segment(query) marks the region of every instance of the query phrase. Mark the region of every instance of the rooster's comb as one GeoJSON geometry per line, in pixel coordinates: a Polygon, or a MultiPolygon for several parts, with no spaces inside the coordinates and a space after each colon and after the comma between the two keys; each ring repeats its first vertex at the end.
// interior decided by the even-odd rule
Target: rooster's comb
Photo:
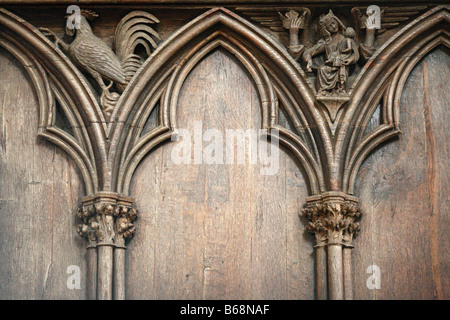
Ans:
{"type": "Polygon", "coordinates": [[[90,20],[92,20],[97,17],[98,17],[98,14],[95,12],[91,10],[88,10],[84,9],[80,11],[81,15],[90,20]]]}

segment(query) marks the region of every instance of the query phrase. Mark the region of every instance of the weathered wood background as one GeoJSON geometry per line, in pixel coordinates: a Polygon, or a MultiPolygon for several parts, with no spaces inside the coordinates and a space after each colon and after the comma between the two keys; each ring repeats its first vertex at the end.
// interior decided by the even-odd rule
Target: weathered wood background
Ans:
{"type": "Polygon", "coordinates": [[[356,194],[359,198],[365,214],[361,223],[362,230],[355,242],[353,265],[354,271],[355,297],[363,299],[419,299],[450,298],[449,285],[449,214],[450,210],[449,193],[450,156],[449,105],[450,59],[448,50],[442,46],[433,50],[417,65],[408,78],[401,100],[400,117],[402,134],[399,139],[390,142],[372,154],[361,168],[356,185],[356,194]],[[381,270],[381,290],[367,290],[366,280],[370,275],[365,273],[369,265],[378,265],[381,270]]]}
{"type": "MultiPolygon", "coordinates": [[[[306,231],[298,213],[307,195],[307,187],[299,165],[289,151],[281,147],[278,175],[260,176],[261,164],[205,165],[175,165],[170,157],[175,144],[166,143],[143,159],[133,178],[131,191],[140,212],[136,234],[127,251],[127,297],[131,299],[314,299],[314,281],[313,239],[306,231]]],[[[448,214],[449,210],[449,139],[448,92],[450,58],[446,49],[437,47],[415,67],[408,80],[401,102],[401,137],[374,152],[361,168],[356,188],[364,213],[361,232],[354,244],[353,260],[355,299],[418,299],[449,298],[448,214]],[[370,275],[366,271],[370,265],[379,265],[381,272],[381,289],[369,291],[366,282],[370,275]]],[[[76,165],[58,148],[36,137],[38,120],[37,101],[25,70],[9,53],[0,48],[0,257],[0,299],[82,299],[86,297],[86,273],[85,242],[77,234],[75,213],[84,190],[76,165]],[[66,269],[70,264],[81,267],[81,289],[68,290],[66,269]]],[[[258,97],[254,84],[243,67],[233,56],[222,50],[216,50],[204,58],[193,70],[184,84],[179,104],[179,126],[192,131],[195,121],[203,121],[203,130],[214,128],[225,134],[226,129],[259,128],[261,117],[258,97]]],[[[379,120],[376,112],[372,123],[379,120]]]]}
{"type": "MultiPolygon", "coordinates": [[[[166,144],[148,156],[136,172],[131,190],[136,195],[136,205],[141,209],[142,227],[130,247],[128,259],[128,298],[249,299],[277,299],[295,298],[310,299],[314,298],[313,279],[312,239],[305,235],[298,214],[298,208],[307,192],[304,180],[294,160],[283,150],[280,154],[278,175],[261,176],[260,165],[235,165],[174,165],[171,159],[173,144],[166,144]]],[[[260,103],[253,83],[240,64],[231,56],[220,50],[209,55],[192,71],[184,85],[179,107],[179,126],[193,132],[194,121],[202,121],[204,130],[214,128],[220,130],[225,138],[225,129],[259,129],[261,120],[260,103]]]]}
{"type": "Polygon", "coordinates": [[[0,184],[0,259],[0,299],[80,299],[85,297],[85,290],[68,290],[66,284],[69,274],[65,273],[69,265],[79,265],[82,274],[86,272],[85,256],[86,252],[84,240],[76,234],[76,212],[80,192],[84,192],[80,176],[77,172],[76,164],[59,148],[37,137],[38,117],[38,103],[27,73],[17,60],[2,48],[0,48],[0,184]]]}

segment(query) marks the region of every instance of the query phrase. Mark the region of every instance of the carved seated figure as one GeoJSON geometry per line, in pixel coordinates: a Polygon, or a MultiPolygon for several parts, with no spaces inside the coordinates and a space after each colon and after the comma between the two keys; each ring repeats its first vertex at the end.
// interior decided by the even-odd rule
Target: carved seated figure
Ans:
{"type": "Polygon", "coordinates": [[[329,13],[320,17],[319,22],[320,31],[323,36],[317,43],[310,48],[304,51],[303,58],[307,65],[307,71],[312,73],[312,57],[325,52],[325,62],[317,68],[317,87],[319,96],[340,95],[348,95],[345,89],[348,77],[348,70],[350,65],[356,63],[359,59],[359,50],[358,46],[354,40],[355,33],[352,28],[346,28],[330,9],[329,13]]]}

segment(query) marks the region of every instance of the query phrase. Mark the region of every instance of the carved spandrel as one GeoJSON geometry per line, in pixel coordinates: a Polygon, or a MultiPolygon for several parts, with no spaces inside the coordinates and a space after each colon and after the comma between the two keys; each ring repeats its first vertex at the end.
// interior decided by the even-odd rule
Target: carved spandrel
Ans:
{"type": "Polygon", "coordinates": [[[53,32],[46,28],[40,28],[41,32],[54,41],[56,46],[60,47],[76,66],[87,72],[93,78],[100,88],[99,102],[107,121],[110,117],[121,94],[145,60],[157,46],[157,41],[161,39],[159,34],[150,26],[160,22],[156,17],[147,12],[141,11],[133,11],[121,19],[115,30],[114,43],[114,50],[106,44],[104,40],[95,35],[89,22],[94,20],[99,15],[92,10],[81,10],[78,17],[70,16],[66,18],[78,21],[70,28],[66,26],[66,34],[75,38],[71,43],[66,43],[53,32]],[[138,44],[145,49],[145,55],[138,55],[136,51],[138,44]]]}
{"type": "Polygon", "coordinates": [[[360,45],[361,54],[366,61],[371,57],[380,44],[376,44],[377,37],[383,35],[386,31],[395,29],[404,24],[428,8],[427,6],[412,6],[394,7],[384,6],[380,7],[372,5],[367,7],[361,6],[352,8],[351,13],[353,19],[356,32],[356,36],[360,45]]]}
{"type": "MultiPolygon", "coordinates": [[[[340,98],[348,96],[349,78],[357,75],[359,68],[353,68],[351,75],[348,66],[358,63],[362,64],[370,58],[382,43],[376,43],[377,37],[389,30],[394,29],[407,22],[427,8],[427,6],[393,7],[380,7],[373,5],[355,7],[345,14],[341,12],[345,16],[347,23],[345,23],[330,10],[326,13],[319,15],[316,11],[312,13],[308,8],[299,8],[284,11],[284,13],[279,12],[281,24],[289,33],[289,41],[286,45],[287,50],[293,58],[299,62],[306,73],[315,74],[316,82],[315,88],[317,92],[318,100],[323,100],[330,113],[330,117],[334,120],[337,110],[330,110],[327,97],[331,96],[340,98]],[[315,31],[319,31],[319,39],[310,43],[315,31]],[[324,55],[324,60],[320,59],[315,62],[314,56],[320,53],[324,55]],[[335,76],[335,70],[329,70],[338,68],[339,75],[335,76]],[[332,24],[337,25],[337,30],[333,30],[332,24]],[[317,17],[311,24],[312,15],[317,17]],[[298,40],[301,33],[301,41],[298,40]],[[339,42],[335,38],[341,38],[339,42]]],[[[249,17],[262,25],[269,23],[271,16],[267,13],[264,20],[259,17],[249,17]]],[[[270,31],[280,31],[273,21],[270,25],[270,31]]],[[[239,8],[243,13],[247,12],[243,8],[239,8]]],[[[338,105],[343,106],[342,101],[338,105]]],[[[385,42],[388,38],[383,38],[385,42]]]]}
{"type": "Polygon", "coordinates": [[[302,54],[304,50],[308,45],[308,32],[307,28],[309,23],[310,14],[311,15],[309,10],[305,8],[303,11],[299,12],[292,10],[283,14],[279,11],[280,18],[282,22],[283,27],[289,31],[289,46],[287,47],[289,52],[294,59],[298,59],[302,54]],[[301,42],[299,39],[299,32],[301,32],[301,42]]]}
{"type": "Polygon", "coordinates": [[[357,63],[360,57],[358,44],[354,41],[355,33],[353,28],[345,26],[339,18],[330,10],[326,15],[322,15],[319,20],[319,30],[322,38],[311,47],[305,50],[302,57],[306,64],[306,72],[313,72],[313,62],[312,58],[316,55],[320,54],[324,54],[324,62],[320,65],[316,67],[317,83],[317,93],[318,97],[327,96],[348,96],[346,88],[349,74],[349,69],[350,65],[357,63]]]}
{"type": "MultiPolygon", "coordinates": [[[[394,30],[386,33],[386,39],[392,36],[392,41],[372,56],[375,62],[362,69],[349,70],[349,77],[346,84],[353,86],[352,98],[344,115],[345,124],[352,124],[338,131],[336,139],[331,139],[321,114],[317,112],[314,95],[298,65],[279,44],[261,31],[226,9],[211,10],[184,27],[185,32],[171,35],[158,53],[161,61],[185,61],[196,52],[187,52],[190,46],[179,47],[180,42],[196,45],[218,29],[231,37],[235,32],[236,36],[228,45],[239,53],[244,52],[243,47],[258,61],[258,66],[267,65],[267,77],[258,75],[258,79],[268,79],[262,86],[273,89],[272,81],[279,90],[279,97],[294,97],[293,101],[284,98],[283,103],[306,115],[299,119],[298,123],[301,128],[315,128],[310,137],[313,148],[294,139],[288,140],[290,147],[301,160],[311,182],[311,194],[322,195],[331,189],[353,194],[354,180],[362,161],[376,146],[399,133],[398,124],[397,94],[401,94],[403,83],[397,84],[389,79],[406,75],[418,59],[439,43],[448,44],[448,10],[437,7],[393,37],[394,30]],[[359,136],[372,107],[380,103],[380,98],[387,102],[380,105],[386,117],[382,130],[366,138],[359,136]],[[384,90],[369,102],[361,99],[373,95],[380,90],[384,90]],[[405,62],[399,66],[388,63],[403,58],[405,62]],[[359,87],[349,83],[355,78],[361,81],[359,87]],[[371,79],[388,85],[380,89],[371,79]],[[395,96],[388,96],[387,92],[396,92],[395,96]],[[424,47],[410,46],[414,42],[424,47]],[[322,146],[317,150],[313,147],[318,145],[322,146]],[[355,77],[360,72],[361,78],[355,77]]],[[[134,164],[124,169],[121,162],[116,165],[113,159],[121,159],[119,155],[128,150],[138,150],[134,145],[123,138],[136,128],[132,126],[104,126],[101,119],[97,117],[95,100],[90,99],[90,89],[62,53],[22,21],[0,10],[0,21],[13,48],[23,48],[14,40],[31,39],[29,46],[33,52],[22,57],[29,67],[29,58],[37,52],[43,62],[42,73],[49,72],[50,76],[37,83],[36,88],[46,88],[49,81],[55,88],[60,85],[72,101],[84,103],[68,103],[67,107],[86,116],[81,120],[71,117],[78,127],[93,127],[82,143],[76,143],[71,138],[63,140],[60,136],[52,135],[50,117],[44,117],[40,134],[53,142],[57,141],[80,164],[87,186],[87,194],[95,194],[101,190],[117,190],[122,194],[128,194],[129,178],[135,168],[134,164]],[[75,91],[74,87],[87,89],[75,91]]],[[[359,210],[346,205],[347,198],[343,196],[336,201],[318,200],[316,213],[311,213],[311,225],[307,228],[315,233],[319,245],[330,244],[330,266],[343,260],[338,250],[350,251],[351,241],[358,231],[359,210]]],[[[79,210],[84,224],[79,229],[95,245],[97,241],[109,242],[110,246],[101,246],[95,250],[88,250],[92,254],[98,251],[100,262],[111,261],[112,245],[115,253],[122,253],[118,246],[120,241],[133,234],[134,228],[132,215],[117,209],[120,202],[116,199],[103,207],[82,202],[89,207],[79,210]]],[[[153,74],[170,76],[169,63],[153,64],[148,63],[136,79],[136,95],[148,94],[144,89],[151,78],[142,76],[149,70],[156,70],[153,74]]],[[[128,103],[128,94],[123,94],[123,114],[137,124],[146,109],[138,104],[128,103]]],[[[43,96],[41,105],[42,115],[51,114],[51,99],[46,96],[44,90],[39,90],[43,96]]],[[[274,125],[277,119],[270,112],[277,109],[270,104],[276,99],[269,99],[269,103],[263,105],[263,109],[273,122],[267,122],[267,127],[274,125]]],[[[292,28],[299,27],[298,36],[308,35],[311,27],[301,29],[302,10],[295,9],[299,14],[292,28]]],[[[363,29],[354,24],[354,41],[361,46],[361,39],[366,39],[363,29]]],[[[285,15],[292,8],[276,9],[270,8],[276,15],[283,32],[287,35],[278,11],[285,15]]],[[[153,148],[148,147],[145,152],[130,156],[130,163],[138,163],[143,155],[153,148]]],[[[172,108],[162,109],[163,119],[176,119],[176,114],[170,114],[172,108]]],[[[348,27],[348,19],[343,9],[336,8],[336,13],[348,27]]],[[[168,90],[168,101],[176,101],[178,97],[176,90],[168,90]]],[[[148,136],[148,146],[155,141],[161,142],[162,135],[148,136]]],[[[37,68],[26,68],[36,78],[42,77],[37,68]]],[[[327,12],[326,7],[315,8],[314,17],[327,12]]],[[[102,279],[110,276],[110,271],[98,268],[102,279]]],[[[113,83],[110,90],[120,94],[120,83],[113,83]]],[[[374,47],[380,48],[379,29],[374,40],[374,47]]],[[[333,282],[340,282],[343,277],[336,271],[333,282]]],[[[298,43],[308,49],[312,47],[298,38],[298,43]]],[[[300,67],[305,70],[305,62],[299,59],[300,67]]],[[[320,41],[319,36],[313,39],[313,45],[320,41]]],[[[294,111],[288,115],[297,121],[294,111]]],[[[325,248],[317,248],[324,254],[325,248]]],[[[125,265],[120,262],[113,267],[125,265]]],[[[321,61],[317,59],[316,64],[321,65],[321,61]]],[[[113,53],[119,57],[118,50],[113,53]]],[[[361,58],[359,64],[365,63],[361,58]]]]}

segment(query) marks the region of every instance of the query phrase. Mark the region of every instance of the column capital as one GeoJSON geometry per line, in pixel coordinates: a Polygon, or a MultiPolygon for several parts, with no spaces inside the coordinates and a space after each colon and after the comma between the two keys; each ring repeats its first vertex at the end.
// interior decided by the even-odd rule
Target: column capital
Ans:
{"type": "Polygon", "coordinates": [[[348,195],[342,192],[332,191],[308,197],[304,206],[301,210],[302,215],[306,217],[309,221],[306,228],[309,232],[315,235],[316,241],[316,247],[324,246],[339,245],[348,247],[352,247],[352,241],[359,231],[359,225],[358,221],[361,217],[362,213],[358,205],[358,200],[355,196],[348,195]]]}
{"type": "Polygon", "coordinates": [[[126,196],[120,196],[119,194],[110,192],[100,192],[93,195],[85,197],[81,200],[82,204],[78,210],[77,215],[80,219],[82,223],[78,225],[78,232],[81,236],[86,238],[89,242],[88,247],[94,247],[104,245],[125,248],[125,239],[131,239],[135,231],[135,227],[133,223],[137,218],[137,210],[132,207],[134,199],[126,196]]]}

